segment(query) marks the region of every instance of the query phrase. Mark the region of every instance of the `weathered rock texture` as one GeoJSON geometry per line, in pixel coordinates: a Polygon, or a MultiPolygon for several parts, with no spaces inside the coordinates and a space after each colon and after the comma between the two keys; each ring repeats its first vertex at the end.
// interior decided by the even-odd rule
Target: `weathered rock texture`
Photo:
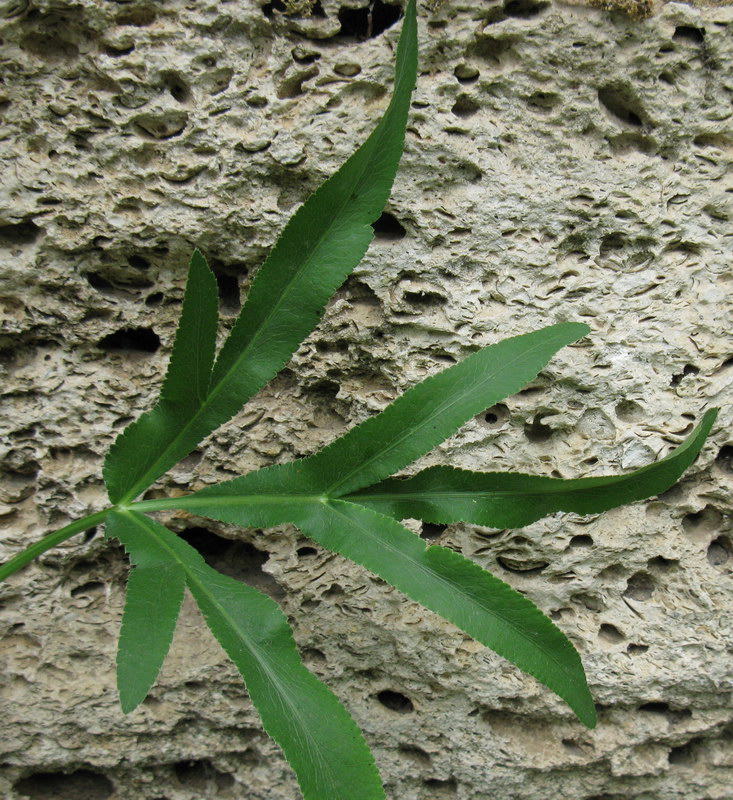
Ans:
{"type": "MultiPolygon", "coordinates": [[[[598,729],[587,732],[551,692],[351,563],[322,551],[292,529],[244,532],[175,513],[164,518],[224,569],[273,593],[291,618],[306,661],[337,692],[367,733],[392,800],[701,799],[733,797],[732,422],[733,7],[667,4],[645,19],[643,4],[598,9],[533,0],[445,2],[420,10],[421,69],[402,167],[374,245],[290,365],[248,408],[161,481],[161,492],[180,491],[311,452],[421,378],[485,344],[556,321],[581,319],[594,328],[588,339],[561,352],[532,386],[473,421],[423,462],[520,470],[565,477],[615,472],[648,463],[681,440],[708,406],[723,406],[712,440],[679,486],[656,499],[590,519],[561,514],[518,531],[426,526],[422,534],[465,553],[534,599],[580,648],[601,714],[598,729]]],[[[0,253],[2,318],[2,557],[70,520],[105,506],[101,461],[116,432],[152,402],[169,352],[191,249],[199,245],[220,277],[223,316],[230,324],[251,277],[294,207],[362,141],[387,102],[397,30],[394,7],[376,4],[371,20],[357,0],[322,0],[311,17],[286,15],[277,0],[261,8],[252,0],[6,0],[2,1],[0,253]]],[[[115,648],[127,567],[120,549],[99,534],[73,539],[2,586],[2,796],[8,798],[296,800],[298,786],[276,747],[263,733],[239,678],[188,601],[164,672],[144,706],[125,718],[113,688],[115,648]]]]}

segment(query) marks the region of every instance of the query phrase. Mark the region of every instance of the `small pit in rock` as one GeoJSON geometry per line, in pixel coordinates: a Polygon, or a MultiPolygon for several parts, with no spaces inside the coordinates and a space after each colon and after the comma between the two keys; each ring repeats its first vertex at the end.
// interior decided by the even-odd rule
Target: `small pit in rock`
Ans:
{"type": "Polygon", "coordinates": [[[381,215],[372,225],[375,234],[375,238],[379,241],[396,241],[404,238],[406,234],[406,230],[393,214],[384,211],[381,215]]]}
{"type": "Polygon", "coordinates": [[[405,714],[413,711],[414,707],[412,701],[406,696],[400,693],[390,690],[382,690],[377,696],[378,701],[386,708],[397,713],[405,714]]]}

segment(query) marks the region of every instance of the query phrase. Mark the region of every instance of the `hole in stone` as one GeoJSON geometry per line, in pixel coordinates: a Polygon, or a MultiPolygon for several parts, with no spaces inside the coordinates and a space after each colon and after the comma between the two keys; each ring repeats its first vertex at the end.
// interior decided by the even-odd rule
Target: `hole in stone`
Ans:
{"type": "Polygon", "coordinates": [[[571,755],[578,756],[585,756],[585,752],[578,742],[572,739],[564,738],[561,741],[562,745],[571,755]]]}
{"type": "Polygon", "coordinates": [[[215,270],[215,276],[218,286],[220,308],[223,314],[229,316],[237,314],[241,307],[240,291],[238,278],[234,275],[224,273],[215,270]]]}
{"type": "Polygon", "coordinates": [[[77,597],[83,595],[93,595],[98,594],[104,590],[105,584],[98,581],[90,581],[72,589],[70,593],[70,597],[77,597]]]}
{"type": "Polygon", "coordinates": [[[527,439],[533,443],[539,443],[547,441],[552,436],[553,430],[541,421],[543,414],[536,414],[532,422],[524,425],[524,433],[527,439]]]}
{"type": "Polygon", "coordinates": [[[401,15],[401,6],[388,4],[379,0],[375,0],[370,6],[359,8],[342,7],[337,14],[341,27],[341,35],[362,40],[376,37],[388,28],[395,24],[401,15]]]}
{"type": "Polygon", "coordinates": [[[18,781],[14,784],[15,791],[33,800],[104,800],[114,794],[114,786],[110,780],[104,776],[89,770],[81,769],[71,773],[53,772],[39,772],[18,781]]]}
{"type": "Polygon", "coordinates": [[[301,45],[298,45],[292,49],[291,54],[294,61],[301,64],[310,64],[321,59],[321,53],[316,50],[306,48],[301,45]]]}
{"type": "Polygon", "coordinates": [[[731,543],[727,536],[722,536],[715,539],[709,546],[707,550],[707,559],[710,564],[715,567],[721,566],[729,560],[731,553],[731,543]]]}
{"type": "Polygon", "coordinates": [[[319,74],[319,69],[316,65],[305,70],[299,71],[297,74],[289,76],[280,83],[277,89],[277,97],[280,99],[291,99],[301,96],[305,91],[303,83],[319,74]]]}
{"type": "Polygon", "coordinates": [[[666,702],[660,701],[652,701],[639,706],[639,711],[664,715],[670,724],[675,725],[683,721],[691,718],[692,714],[691,710],[685,709],[673,710],[666,702]]]}
{"type": "Polygon", "coordinates": [[[430,755],[420,748],[413,745],[399,745],[399,751],[400,753],[416,763],[427,765],[431,763],[431,759],[430,755]]]}
{"type": "Polygon", "coordinates": [[[590,547],[594,544],[592,537],[589,535],[584,534],[582,535],[576,535],[571,538],[569,544],[570,547],[578,547],[585,548],[590,547]]]}
{"type": "Polygon", "coordinates": [[[312,556],[317,555],[318,551],[314,548],[309,546],[303,546],[305,547],[298,548],[296,552],[298,556],[303,557],[308,557],[312,556]]]}
{"type": "Polygon", "coordinates": [[[274,16],[276,11],[282,13],[288,9],[282,0],[271,0],[260,8],[264,16],[271,20],[274,16]]]}
{"type": "Polygon", "coordinates": [[[561,101],[561,96],[555,93],[538,91],[533,93],[527,98],[527,102],[530,107],[542,112],[548,112],[558,106],[561,101]]]}
{"type": "Polygon", "coordinates": [[[649,646],[640,644],[633,643],[628,645],[626,649],[629,654],[640,654],[649,650],[649,646]]]}
{"type": "Polygon", "coordinates": [[[31,244],[36,241],[42,230],[42,229],[29,219],[20,223],[5,225],[0,226],[0,246],[26,245],[31,244]]]}
{"type": "Polygon", "coordinates": [[[85,273],[84,276],[89,284],[95,289],[105,292],[108,291],[114,291],[115,287],[103,276],[100,273],[94,272],[85,273]]]}
{"type": "Polygon", "coordinates": [[[414,709],[413,703],[408,697],[400,693],[390,690],[382,690],[377,696],[378,701],[385,707],[392,711],[399,713],[411,713],[414,709]]]}
{"type": "Polygon", "coordinates": [[[632,101],[630,101],[623,91],[618,86],[606,86],[598,89],[598,99],[602,106],[611,114],[618,119],[627,124],[639,127],[643,125],[639,107],[632,101]]]}
{"type": "Polygon", "coordinates": [[[711,532],[718,529],[722,523],[723,517],[720,511],[712,505],[708,504],[701,511],[687,514],[682,520],[682,525],[686,532],[690,533],[703,532],[711,532]]]}
{"type": "Polygon", "coordinates": [[[603,581],[607,581],[614,582],[623,579],[626,571],[622,565],[618,564],[612,564],[602,569],[598,574],[598,578],[603,581]]]}
{"type": "Polygon", "coordinates": [[[59,35],[36,32],[32,32],[23,37],[20,43],[21,48],[40,58],[50,61],[69,59],[76,59],[79,55],[79,49],[74,43],[64,40],[59,35]]]}
{"type": "Polygon", "coordinates": [[[673,375],[670,384],[671,386],[675,386],[679,385],[684,378],[690,375],[694,375],[700,372],[699,368],[691,364],[686,364],[683,369],[684,372],[673,375]]]}
{"type": "Polygon", "coordinates": [[[670,707],[666,702],[656,701],[652,701],[639,706],[639,711],[643,711],[653,713],[666,714],[670,711],[670,707]]]}
{"type": "Polygon", "coordinates": [[[650,599],[655,591],[656,585],[652,576],[645,572],[639,572],[635,573],[628,578],[626,588],[623,593],[623,595],[637,601],[645,601],[650,599]]]}
{"type": "Polygon", "coordinates": [[[423,781],[423,785],[430,791],[430,800],[447,800],[454,797],[457,791],[457,781],[453,778],[449,778],[444,780],[436,779],[427,779],[423,781]]]}
{"type": "Polygon", "coordinates": [[[164,294],[161,292],[154,292],[147,296],[144,303],[148,306],[153,306],[158,305],[162,302],[164,298],[164,294]]]}
{"type": "Polygon", "coordinates": [[[422,522],[422,529],[420,535],[423,539],[432,540],[439,538],[448,526],[444,524],[437,524],[426,522],[422,522]]]}
{"type": "Polygon", "coordinates": [[[458,64],[454,70],[454,75],[459,82],[463,84],[468,84],[477,81],[480,76],[479,70],[474,66],[467,64],[458,64]]]}
{"type": "Polygon", "coordinates": [[[99,343],[99,347],[105,350],[112,351],[127,351],[153,353],[157,351],[160,345],[160,340],[158,336],[152,329],[146,328],[126,328],[107,335],[99,343]]]}
{"type": "Polygon", "coordinates": [[[725,445],[720,450],[715,460],[715,465],[724,472],[729,474],[733,474],[733,446],[729,445],[725,445]]]}
{"type": "Polygon", "coordinates": [[[503,425],[509,418],[509,408],[504,404],[500,403],[488,408],[484,414],[483,420],[486,425],[491,428],[497,428],[503,425]]]}
{"type": "Polygon", "coordinates": [[[480,107],[476,100],[467,95],[463,94],[458,97],[451,110],[454,115],[460,118],[468,118],[476,114],[480,107]]]}
{"type": "Polygon", "coordinates": [[[118,58],[132,53],[135,49],[135,45],[123,46],[116,46],[110,44],[103,46],[103,50],[106,55],[112,58],[118,58]]]}
{"type": "Polygon", "coordinates": [[[676,26],[673,36],[673,40],[684,41],[690,42],[694,44],[703,44],[705,37],[705,33],[704,29],[691,26],[676,26]]]}
{"type": "Polygon", "coordinates": [[[529,559],[527,560],[508,555],[501,555],[497,557],[497,563],[504,569],[510,572],[519,573],[526,575],[532,575],[541,573],[549,564],[549,562],[529,559]]]}
{"type": "Polygon", "coordinates": [[[145,270],[149,269],[151,265],[149,261],[142,256],[135,254],[128,256],[127,261],[129,265],[136,269],[145,270]]]}
{"type": "Polygon", "coordinates": [[[589,610],[595,613],[598,613],[606,608],[606,607],[601,598],[596,595],[585,593],[579,593],[571,597],[572,601],[579,603],[589,610]]]}
{"type": "Polygon", "coordinates": [[[145,27],[150,25],[156,20],[156,12],[150,7],[139,6],[120,13],[115,20],[116,24],[123,26],[145,27]]]}
{"type": "Polygon", "coordinates": [[[232,775],[220,771],[207,759],[183,761],[176,763],[173,768],[177,779],[184,786],[198,792],[214,789],[224,790],[234,785],[235,781],[232,775]]]}
{"type": "Polygon", "coordinates": [[[682,745],[671,748],[668,754],[668,759],[669,763],[675,765],[683,767],[690,767],[694,766],[697,760],[695,750],[695,746],[698,741],[694,739],[682,745]]]}
{"type": "Polygon", "coordinates": [[[680,566],[678,559],[669,559],[662,556],[658,556],[651,559],[647,562],[647,566],[652,570],[655,570],[661,572],[668,572],[680,566]]]}
{"type": "Polygon", "coordinates": [[[164,84],[171,96],[179,103],[185,103],[189,101],[191,97],[191,92],[190,87],[186,81],[176,73],[170,72],[163,75],[164,84]]]}
{"type": "Polygon", "coordinates": [[[641,420],[644,416],[644,409],[640,404],[632,400],[623,400],[615,406],[615,413],[617,418],[625,422],[633,422],[641,420]]]}
{"type": "Polygon", "coordinates": [[[377,240],[388,241],[396,241],[402,239],[406,234],[406,230],[393,214],[385,211],[380,216],[372,225],[377,240]]]}
{"type": "Polygon", "coordinates": [[[227,576],[246,583],[276,598],[284,597],[284,591],[272,575],[262,569],[269,558],[269,554],[258,549],[249,542],[226,539],[202,527],[187,528],[180,534],[182,538],[198,551],[209,565],[227,576]]]}
{"type": "Polygon", "coordinates": [[[504,12],[507,16],[511,17],[527,19],[537,16],[545,9],[549,7],[550,3],[545,0],[509,0],[504,6],[504,12]]]}
{"type": "Polygon", "coordinates": [[[601,240],[599,251],[601,256],[606,256],[612,253],[623,250],[627,246],[628,241],[625,235],[619,232],[615,232],[603,236],[601,240]]]}
{"type": "Polygon", "coordinates": [[[438,293],[424,290],[416,291],[404,291],[403,298],[406,303],[426,308],[441,306],[446,302],[446,298],[438,293]]]}
{"type": "Polygon", "coordinates": [[[180,537],[200,553],[206,562],[213,566],[210,562],[228,553],[232,546],[233,542],[212,532],[205,528],[201,527],[193,527],[187,529],[180,534],[180,537]]]}
{"type": "Polygon", "coordinates": [[[613,624],[605,623],[600,626],[598,634],[599,638],[611,644],[617,644],[625,640],[626,637],[613,624]]]}

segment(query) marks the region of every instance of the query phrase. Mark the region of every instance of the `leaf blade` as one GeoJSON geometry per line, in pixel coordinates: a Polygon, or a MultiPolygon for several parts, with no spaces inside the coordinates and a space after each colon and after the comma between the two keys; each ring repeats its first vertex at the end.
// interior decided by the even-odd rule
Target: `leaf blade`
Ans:
{"type": "Polygon", "coordinates": [[[106,538],[117,538],[123,543],[134,566],[128,580],[125,603],[117,652],[117,684],[123,713],[130,713],[144,700],[158,675],[171,644],[184,593],[185,577],[179,566],[164,557],[135,529],[126,524],[118,514],[112,513],[108,516],[105,534],[106,538]]]}
{"type": "Polygon", "coordinates": [[[409,389],[380,413],[353,428],[341,437],[312,456],[262,471],[262,477],[247,476],[237,479],[243,491],[248,492],[249,481],[256,480],[259,491],[266,491],[268,479],[279,486],[288,485],[291,493],[340,497],[388,477],[430,450],[457,430],[464,422],[523,386],[534,377],[558,350],[584,336],[589,330],[588,326],[578,323],[559,323],[530,333],[508,338],[479,350],[457,364],[425,379],[409,389]]]}
{"type": "Polygon", "coordinates": [[[697,428],[682,444],[661,460],[626,474],[575,479],[561,479],[512,473],[480,473],[440,466],[429,468],[408,479],[388,479],[343,498],[397,519],[413,518],[443,524],[460,521],[497,528],[513,528],[527,525],[551,513],[566,512],[593,514],[660,494],[672,486],[696,458],[716,419],[718,409],[710,409],[704,416],[697,428]]]}
{"type": "Polygon", "coordinates": [[[128,487],[155,465],[159,457],[160,442],[171,436],[196,414],[207,394],[213,366],[218,318],[218,293],[216,279],[202,254],[196,249],[191,258],[181,314],[169,363],[158,403],[126,428],[114,442],[105,459],[103,474],[112,503],[121,502],[128,487]]]}
{"type": "Polygon", "coordinates": [[[229,419],[284,366],[304,337],[314,328],[327,302],[363,256],[373,236],[370,224],[379,216],[390,192],[403,148],[407,116],[417,71],[416,0],[408,0],[397,50],[394,92],[388,109],[368,139],[294,214],[256,277],[241,312],[214,365],[208,396],[186,419],[161,412],[155,420],[157,424],[141,423],[136,438],[144,456],[134,471],[129,466],[123,480],[110,468],[113,501],[117,503],[129,502],[188,453],[207,435],[229,419]]]}
{"type": "Polygon", "coordinates": [[[341,800],[347,796],[356,800],[384,800],[384,794],[373,758],[359,729],[333,693],[301,663],[287,619],[274,601],[266,595],[209,567],[191,546],[160,524],[129,509],[109,516],[123,517],[126,525],[135,527],[162,553],[179,564],[185,575],[186,584],[199,605],[213,633],[240,671],[252,701],[260,714],[266,731],[279,744],[297,775],[305,800],[341,800]]]}

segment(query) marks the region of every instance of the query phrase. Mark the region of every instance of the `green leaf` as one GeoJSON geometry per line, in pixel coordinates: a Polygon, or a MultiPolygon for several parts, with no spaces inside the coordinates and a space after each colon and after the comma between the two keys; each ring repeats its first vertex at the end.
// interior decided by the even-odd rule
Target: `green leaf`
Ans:
{"type": "Polygon", "coordinates": [[[216,279],[199,251],[195,250],[191,260],[182,309],[172,353],[158,404],[126,428],[109,450],[104,464],[104,477],[112,503],[120,502],[126,490],[141,476],[156,468],[163,443],[172,438],[193,419],[207,396],[213,366],[218,317],[218,296],[216,279]]]}
{"type": "Polygon", "coordinates": [[[213,633],[237,667],[244,680],[250,697],[261,716],[265,730],[280,746],[295,772],[306,800],[383,800],[384,794],[373,758],[357,726],[332,692],[304,667],[299,657],[287,619],[274,601],[260,592],[209,567],[195,549],[156,521],[128,510],[110,513],[114,534],[125,543],[145,539],[145,547],[156,551],[160,559],[177,565],[213,633]]]}
{"type": "Polygon", "coordinates": [[[578,654],[562,632],[528,599],[460,554],[438,546],[427,547],[424,541],[394,520],[357,505],[343,501],[284,495],[265,498],[232,494],[232,481],[185,497],[164,501],[167,507],[183,508],[204,516],[243,526],[268,526],[291,522],[319,544],[362,565],[413,599],[439,614],[540,681],[566,701],[586,726],[595,726],[595,711],[578,654]]]}
{"type": "Polygon", "coordinates": [[[255,279],[241,313],[216,360],[208,393],[192,415],[163,414],[141,425],[133,446],[113,448],[105,474],[113,503],[128,503],[197,445],[206,436],[229,419],[281,369],[321,317],[328,300],[362,258],[374,234],[370,224],[378,218],[389,195],[404,144],[404,132],[417,70],[417,48],[415,0],[408,1],[397,51],[394,93],[389,107],[368,140],[295,212],[255,279]]]}
{"type": "Polygon", "coordinates": [[[712,409],[705,414],[699,426],[685,441],[662,460],[624,475],[563,480],[546,477],[507,473],[480,473],[440,466],[427,469],[408,479],[389,479],[349,495],[345,499],[398,519],[414,518],[436,523],[448,523],[458,521],[499,528],[521,527],[552,513],[561,511],[582,514],[593,514],[660,494],[672,486],[695,459],[703,445],[717,416],[717,409],[712,409]]]}
{"type": "Polygon", "coordinates": [[[287,493],[339,497],[386,478],[427,452],[452,434],[471,417],[520,389],[537,374],[560,348],[584,336],[589,330],[587,325],[576,323],[560,323],[531,333],[509,338],[477,351],[459,363],[428,378],[408,390],[378,415],[368,419],[311,457],[265,469],[231,481],[239,492],[246,494],[261,493],[279,493],[287,486],[287,493]]]}
{"type": "Polygon", "coordinates": [[[129,713],[144,700],[157,677],[172,640],[185,589],[185,574],[180,565],[154,545],[140,528],[129,524],[121,514],[111,513],[108,517],[105,534],[109,538],[116,538],[122,542],[130,556],[131,562],[135,565],[129,577],[117,655],[117,683],[123,713],[129,713]]]}

